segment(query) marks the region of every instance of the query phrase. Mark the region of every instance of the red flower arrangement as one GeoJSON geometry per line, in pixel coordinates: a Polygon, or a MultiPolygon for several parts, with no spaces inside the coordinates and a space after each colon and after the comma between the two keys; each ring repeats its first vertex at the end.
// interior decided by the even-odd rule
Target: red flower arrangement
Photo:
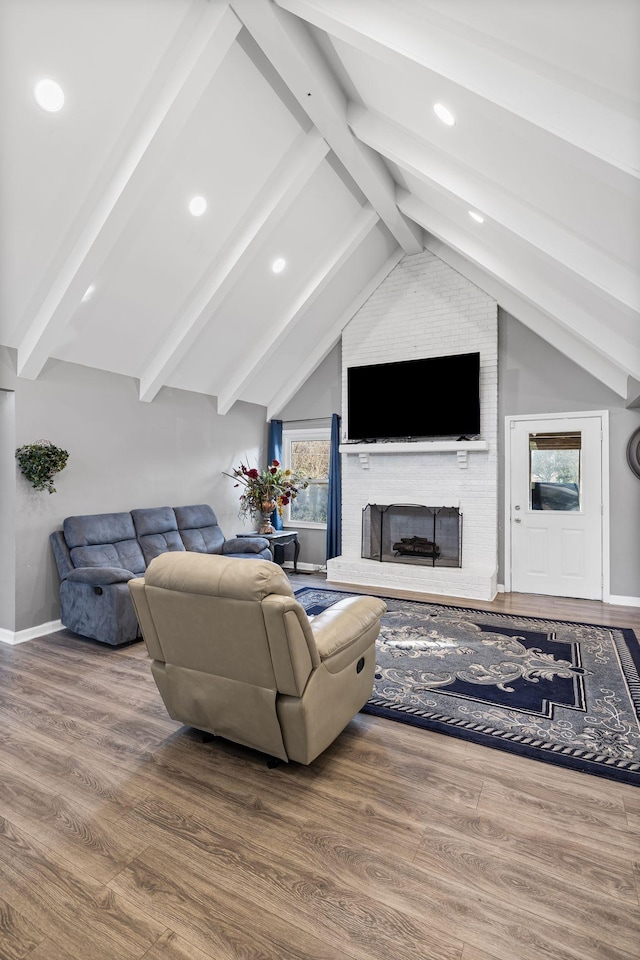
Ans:
{"type": "Polygon", "coordinates": [[[293,474],[290,469],[283,469],[279,461],[274,459],[263,471],[248,467],[242,463],[229,474],[224,474],[238,481],[235,486],[244,488],[240,496],[240,515],[247,516],[270,513],[277,508],[282,517],[284,507],[297,497],[298,492],[308,486],[308,480],[293,474]]]}

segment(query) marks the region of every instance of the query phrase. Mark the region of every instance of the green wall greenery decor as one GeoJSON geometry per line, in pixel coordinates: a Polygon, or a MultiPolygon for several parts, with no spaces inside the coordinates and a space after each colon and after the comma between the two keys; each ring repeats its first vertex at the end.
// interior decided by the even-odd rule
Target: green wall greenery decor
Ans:
{"type": "Polygon", "coordinates": [[[22,446],[16,450],[16,457],[23,474],[36,490],[43,490],[47,489],[50,494],[56,491],[53,481],[54,476],[66,466],[69,455],[67,451],[56,446],[47,440],[39,440],[34,443],[22,446]]]}

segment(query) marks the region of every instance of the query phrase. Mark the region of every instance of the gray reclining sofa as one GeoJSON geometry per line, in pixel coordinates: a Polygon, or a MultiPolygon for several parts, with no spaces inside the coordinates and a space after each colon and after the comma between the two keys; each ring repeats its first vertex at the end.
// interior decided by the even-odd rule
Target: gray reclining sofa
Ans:
{"type": "Polygon", "coordinates": [[[61,620],[64,626],[83,636],[116,646],[142,638],[128,587],[128,580],[142,575],[153,558],[168,551],[187,551],[245,558],[272,559],[268,541],[262,537],[225,539],[210,505],[191,505],[180,507],[164,507],[132,510],[128,512],[67,517],[61,530],[55,531],[50,537],[61,581],[60,592],[61,620]]]}

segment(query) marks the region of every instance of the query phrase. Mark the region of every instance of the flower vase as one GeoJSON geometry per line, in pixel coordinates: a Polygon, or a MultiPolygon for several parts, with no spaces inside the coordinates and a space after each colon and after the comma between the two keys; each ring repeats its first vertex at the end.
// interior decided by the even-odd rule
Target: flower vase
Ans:
{"type": "Polygon", "coordinates": [[[258,534],[270,534],[275,532],[271,519],[273,512],[277,505],[275,501],[263,503],[260,518],[258,529],[258,534]]]}

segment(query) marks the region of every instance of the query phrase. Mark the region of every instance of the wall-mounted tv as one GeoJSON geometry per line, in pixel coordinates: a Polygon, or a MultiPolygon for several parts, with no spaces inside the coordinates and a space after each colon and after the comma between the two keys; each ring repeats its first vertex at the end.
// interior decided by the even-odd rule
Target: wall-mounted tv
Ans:
{"type": "Polygon", "coordinates": [[[463,354],[351,367],[347,368],[347,440],[353,442],[358,441],[473,437],[480,433],[480,394],[479,389],[480,353],[463,354]]]}

